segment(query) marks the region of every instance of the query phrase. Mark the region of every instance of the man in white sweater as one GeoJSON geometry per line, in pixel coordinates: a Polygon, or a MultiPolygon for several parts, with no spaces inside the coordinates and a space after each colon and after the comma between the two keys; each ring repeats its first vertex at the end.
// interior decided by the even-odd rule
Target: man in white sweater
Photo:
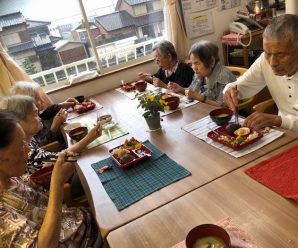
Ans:
{"type": "Polygon", "coordinates": [[[255,112],[245,119],[243,125],[256,130],[266,126],[278,126],[298,132],[298,15],[286,14],[281,16],[274,18],[264,31],[263,36],[263,46],[264,52],[254,63],[243,76],[239,77],[236,82],[226,85],[224,92],[224,100],[234,112],[239,99],[250,97],[254,95],[267,86],[279,110],[278,115],[255,112]]]}

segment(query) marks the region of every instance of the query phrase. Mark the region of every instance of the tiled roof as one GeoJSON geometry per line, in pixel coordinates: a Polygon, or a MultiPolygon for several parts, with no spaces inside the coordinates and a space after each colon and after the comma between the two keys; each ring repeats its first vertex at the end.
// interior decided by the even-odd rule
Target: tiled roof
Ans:
{"type": "Polygon", "coordinates": [[[28,25],[29,30],[31,28],[42,26],[46,26],[51,24],[51,22],[42,21],[32,20],[27,19],[26,22],[28,25]]]}
{"type": "Polygon", "coordinates": [[[163,11],[159,11],[157,12],[149,13],[149,14],[141,16],[135,18],[135,23],[137,27],[143,26],[154,23],[162,22],[164,19],[163,11]]]}
{"type": "Polygon", "coordinates": [[[24,17],[21,12],[17,12],[9,14],[0,16],[0,31],[4,30],[3,29],[3,28],[12,26],[24,23],[26,23],[26,19],[24,17]]]}
{"type": "Polygon", "coordinates": [[[28,42],[19,44],[14,46],[8,47],[8,53],[11,54],[12,54],[25,51],[28,50],[34,49],[35,47],[33,42],[31,41],[28,42]]]}
{"type": "Polygon", "coordinates": [[[147,2],[150,2],[152,0],[125,0],[125,2],[126,2],[130,5],[135,5],[147,2]]]}
{"type": "Polygon", "coordinates": [[[121,12],[115,12],[107,15],[96,17],[95,16],[95,20],[99,22],[103,27],[106,31],[111,31],[127,27],[132,26],[134,26],[134,19],[128,12],[124,11],[119,11],[121,12]]]}
{"type": "Polygon", "coordinates": [[[129,13],[125,11],[121,11],[119,12],[115,12],[107,15],[96,17],[95,20],[102,25],[105,30],[110,31],[111,31],[131,26],[139,27],[154,23],[161,22],[164,20],[163,15],[163,11],[154,12],[149,14],[138,17],[134,17],[129,14],[129,13]]]}

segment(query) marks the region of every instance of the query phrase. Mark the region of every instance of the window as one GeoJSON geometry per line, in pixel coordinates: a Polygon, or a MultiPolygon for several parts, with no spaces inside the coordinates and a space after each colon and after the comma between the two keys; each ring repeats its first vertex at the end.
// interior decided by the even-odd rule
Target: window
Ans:
{"type": "Polygon", "coordinates": [[[147,13],[147,11],[146,4],[139,4],[141,5],[137,5],[133,7],[134,12],[135,16],[137,16],[142,15],[147,13]]]}
{"type": "MultiPolygon", "coordinates": [[[[87,70],[96,70],[101,74],[140,62],[151,57],[153,45],[163,38],[163,23],[162,0],[156,0],[145,3],[141,0],[128,1],[122,0],[103,0],[99,1],[89,0],[57,0],[29,1],[7,0],[5,4],[1,5],[3,15],[11,20],[5,28],[0,29],[0,41],[15,60],[22,66],[25,59],[29,69],[34,64],[35,70],[26,70],[31,77],[46,89],[50,89],[60,87],[66,83],[70,75],[76,75],[87,70]],[[9,27],[9,23],[16,24],[9,27]]],[[[4,17],[0,15],[0,22],[4,17]]]]}

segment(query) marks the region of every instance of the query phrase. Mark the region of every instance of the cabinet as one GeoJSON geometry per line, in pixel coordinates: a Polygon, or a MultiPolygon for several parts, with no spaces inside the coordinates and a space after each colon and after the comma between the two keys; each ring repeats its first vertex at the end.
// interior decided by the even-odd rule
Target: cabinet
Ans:
{"type": "MultiPolygon", "coordinates": [[[[238,46],[234,46],[223,44],[222,43],[223,53],[224,63],[227,67],[228,65],[233,66],[238,66],[246,68],[249,68],[250,66],[254,61],[262,52],[263,51],[262,46],[262,38],[263,28],[262,30],[258,30],[251,33],[252,37],[252,39],[251,43],[248,47],[244,47],[240,45],[238,46]]],[[[248,44],[250,38],[250,34],[245,34],[241,39],[242,43],[247,44],[248,44]]],[[[225,31],[223,35],[225,35],[229,33],[229,31],[225,31]]]]}

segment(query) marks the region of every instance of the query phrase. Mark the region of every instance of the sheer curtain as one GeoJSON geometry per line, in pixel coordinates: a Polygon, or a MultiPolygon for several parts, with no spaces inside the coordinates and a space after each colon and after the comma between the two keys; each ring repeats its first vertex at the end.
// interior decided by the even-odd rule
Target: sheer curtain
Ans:
{"type": "Polygon", "coordinates": [[[178,58],[182,60],[187,59],[188,55],[189,47],[189,42],[186,35],[186,31],[184,29],[183,25],[182,18],[179,11],[178,0],[163,0],[165,1],[164,12],[164,20],[166,36],[168,40],[172,42],[176,49],[178,56],[178,58]]]}
{"type": "MultiPolygon", "coordinates": [[[[21,81],[34,82],[23,70],[7,53],[4,49],[0,43],[0,97],[2,97],[8,94],[9,90],[10,87],[16,82],[21,81]]],[[[42,97],[46,104],[46,106],[51,106],[52,102],[48,96],[43,92],[42,97]]]]}

